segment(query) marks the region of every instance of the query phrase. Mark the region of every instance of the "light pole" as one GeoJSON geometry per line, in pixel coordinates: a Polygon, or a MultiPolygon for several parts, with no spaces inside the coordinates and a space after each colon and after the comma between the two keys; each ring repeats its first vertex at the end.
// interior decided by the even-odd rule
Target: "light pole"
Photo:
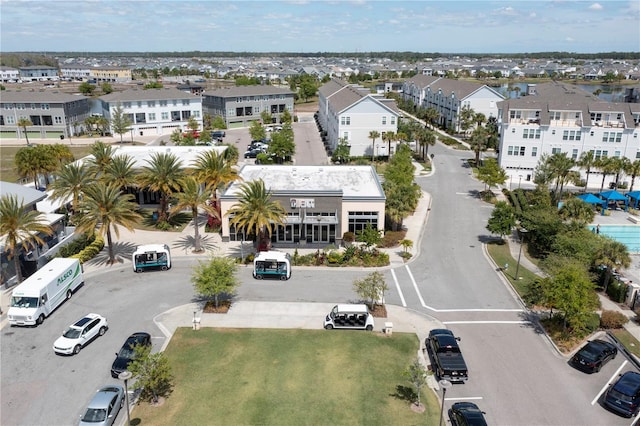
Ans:
{"type": "Polygon", "coordinates": [[[124,381],[125,389],[126,413],[127,411],[127,426],[130,426],[131,422],[130,421],[130,412],[128,394],[128,380],[132,377],[132,373],[130,371],[126,370],[122,372],[118,375],[119,379],[124,381]]]}
{"type": "Polygon", "coordinates": [[[518,184],[518,188],[519,190],[521,186],[521,182],[522,176],[520,173],[519,178],[518,184]]]}
{"type": "Polygon", "coordinates": [[[439,381],[439,384],[442,389],[443,394],[442,399],[440,415],[440,420],[439,425],[442,426],[444,418],[444,405],[446,393],[447,389],[452,386],[451,382],[443,379],[439,381]]]}
{"type": "Polygon", "coordinates": [[[516,270],[515,273],[515,280],[519,280],[518,276],[519,270],[522,251],[522,247],[524,235],[529,231],[525,230],[527,229],[521,228],[518,230],[519,234],[519,239],[520,244],[518,257],[516,270]]]}

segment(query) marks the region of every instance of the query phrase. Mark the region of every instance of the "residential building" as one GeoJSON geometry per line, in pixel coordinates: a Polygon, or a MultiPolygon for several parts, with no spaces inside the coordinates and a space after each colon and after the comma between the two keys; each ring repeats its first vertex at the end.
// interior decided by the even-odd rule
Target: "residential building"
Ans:
{"type": "Polygon", "coordinates": [[[2,92],[0,99],[0,138],[25,139],[24,129],[18,126],[18,122],[22,117],[27,119],[33,124],[25,129],[29,138],[38,139],[71,137],[78,134],[84,127],[84,120],[90,115],[90,105],[89,98],[81,95],[73,95],[56,91],[17,91],[7,90],[2,92]]]}
{"type": "MultiPolygon", "coordinates": [[[[515,177],[519,183],[533,180],[535,169],[541,157],[546,154],[565,153],[574,160],[578,160],[584,152],[593,152],[595,158],[609,157],[628,158],[631,162],[640,159],[640,104],[603,102],[595,96],[572,85],[555,82],[529,85],[525,94],[518,98],[508,99],[498,103],[498,121],[500,133],[499,164],[507,171],[512,181],[515,177]]],[[[602,172],[593,168],[589,178],[589,185],[598,188],[603,184],[602,172]]],[[[607,175],[604,182],[605,186],[615,180],[615,176],[607,175]]],[[[585,170],[576,169],[581,171],[582,179],[586,180],[585,170]]],[[[621,182],[629,181],[628,177],[623,177],[621,182]]]]}
{"type": "Polygon", "coordinates": [[[410,100],[417,106],[425,109],[434,108],[439,112],[439,118],[437,124],[441,127],[449,129],[450,128],[461,131],[459,119],[462,108],[469,107],[476,113],[482,113],[486,118],[497,117],[498,110],[497,103],[503,100],[504,96],[488,86],[473,82],[423,75],[417,75],[405,82],[403,89],[403,96],[405,100],[410,100]]]}
{"type": "Polygon", "coordinates": [[[323,137],[330,151],[335,150],[341,139],[346,141],[350,147],[350,156],[387,156],[393,153],[395,149],[395,142],[391,144],[390,153],[388,144],[381,137],[387,132],[397,132],[398,121],[401,114],[394,101],[377,94],[372,94],[369,90],[357,85],[353,85],[339,79],[334,78],[319,88],[318,122],[323,132],[323,137]],[[377,131],[380,135],[374,148],[373,141],[369,137],[370,131],[377,131]]]}
{"type": "Polygon", "coordinates": [[[116,108],[121,107],[124,113],[128,116],[132,123],[130,130],[131,136],[148,134],[157,135],[172,133],[175,129],[186,130],[189,120],[192,116],[202,128],[202,101],[201,97],[173,88],[161,88],[159,89],[128,89],[121,92],[114,92],[100,97],[102,115],[111,121],[116,108]]]}
{"type": "Polygon", "coordinates": [[[60,66],[60,76],[62,80],[71,81],[86,81],[92,78],[91,75],[91,68],[87,65],[82,64],[69,63],[60,66]]]}
{"type": "Polygon", "coordinates": [[[20,81],[20,74],[19,70],[11,67],[0,66],[0,81],[4,83],[15,83],[20,81]]]}
{"type": "Polygon", "coordinates": [[[27,66],[19,68],[20,79],[23,81],[55,81],[59,79],[58,74],[58,70],[56,67],[52,67],[43,65],[38,65],[34,66],[27,66]]]}
{"type": "Polygon", "coordinates": [[[212,116],[222,116],[228,128],[248,127],[253,121],[261,120],[261,113],[265,111],[272,115],[275,123],[281,122],[280,117],[285,110],[294,115],[294,94],[291,90],[269,85],[251,85],[247,86],[240,86],[218,89],[204,94],[202,102],[204,112],[212,116]]]}
{"type": "Polygon", "coordinates": [[[105,82],[124,83],[132,81],[132,72],[129,67],[117,66],[101,66],[99,67],[91,68],[89,78],[94,79],[98,82],[105,82]]]}
{"type": "Polygon", "coordinates": [[[272,192],[272,200],[280,203],[287,213],[283,226],[278,225],[270,238],[273,246],[286,247],[306,246],[311,247],[324,247],[329,244],[340,244],[346,231],[357,233],[369,225],[380,231],[384,230],[385,212],[385,195],[375,169],[371,166],[299,166],[277,165],[244,165],[239,172],[240,179],[229,186],[220,197],[222,224],[221,229],[223,241],[251,241],[251,236],[229,224],[232,217],[226,213],[237,203],[242,183],[259,180],[263,181],[268,190],[272,192]]]}

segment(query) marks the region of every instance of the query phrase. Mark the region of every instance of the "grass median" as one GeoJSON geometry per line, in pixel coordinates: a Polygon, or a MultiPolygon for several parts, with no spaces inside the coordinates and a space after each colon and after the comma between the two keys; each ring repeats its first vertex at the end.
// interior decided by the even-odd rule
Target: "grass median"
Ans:
{"type": "Polygon", "coordinates": [[[175,333],[166,351],[175,379],[173,392],[159,407],[144,403],[136,406],[132,414],[132,424],[147,425],[203,424],[212,425],[315,425],[324,424],[347,425],[387,425],[391,424],[414,425],[437,425],[439,418],[439,405],[435,394],[425,386],[422,392],[422,403],[427,406],[424,413],[411,411],[410,385],[402,374],[414,360],[419,344],[415,334],[395,333],[391,336],[355,331],[236,329],[203,329],[196,331],[182,327],[175,333]]]}

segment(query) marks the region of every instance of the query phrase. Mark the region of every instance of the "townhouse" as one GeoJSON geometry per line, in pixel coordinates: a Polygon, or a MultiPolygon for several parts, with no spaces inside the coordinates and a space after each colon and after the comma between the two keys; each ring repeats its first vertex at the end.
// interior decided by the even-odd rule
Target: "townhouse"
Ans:
{"type": "Polygon", "coordinates": [[[130,128],[131,135],[159,135],[171,133],[177,129],[183,130],[187,129],[189,119],[193,117],[202,128],[202,97],[173,88],[141,89],[135,88],[109,94],[99,97],[101,114],[111,122],[115,110],[120,107],[133,124],[130,128]]]}
{"type": "MultiPolygon", "coordinates": [[[[574,160],[578,160],[584,152],[593,151],[595,158],[609,157],[628,158],[631,162],[640,159],[640,104],[631,103],[603,102],[593,95],[571,85],[556,82],[529,85],[525,94],[518,98],[508,99],[498,103],[498,123],[500,132],[499,163],[512,179],[517,178],[519,182],[533,180],[535,168],[543,154],[565,153],[574,160]]],[[[590,174],[588,185],[599,188],[603,177],[600,171],[593,169],[590,174]]],[[[605,179],[605,185],[615,180],[615,176],[607,175],[605,179]]],[[[580,171],[582,179],[586,179],[585,171],[575,167],[580,171]]],[[[622,182],[630,180],[623,177],[622,182]]]]}
{"type": "Polygon", "coordinates": [[[318,123],[322,130],[325,143],[330,151],[334,151],[342,139],[350,146],[350,156],[389,156],[395,151],[395,141],[390,146],[383,139],[383,135],[387,132],[397,132],[398,123],[401,113],[394,100],[386,99],[382,96],[377,94],[372,94],[369,90],[357,85],[353,85],[338,79],[333,79],[319,88],[318,123]],[[376,131],[381,135],[374,141],[369,138],[370,131],[376,131]]]}
{"type": "Polygon", "coordinates": [[[40,91],[4,90],[0,99],[0,138],[6,138],[24,140],[27,136],[34,139],[63,138],[77,135],[84,127],[84,120],[89,116],[91,108],[89,98],[81,95],[73,95],[56,91],[40,91]],[[26,127],[26,131],[17,124],[21,118],[28,119],[32,124],[26,127]]]}
{"type": "Polygon", "coordinates": [[[0,81],[3,83],[17,83],[20,79],[20,74],[18,70],[10,67],[0,66],[0,81]]]}
{"type": "Polygon", "coordinates": [[[416,75],[405,82],[403,86],[403,98],[417,106],[425,109],[434,108],[439,114],[438,125],[444,128],[460,131],[460,124],[459,119],[462,108],[469,107],[477,113],[482,113],[486,118],[497,117],[498,112],[497,103],[505,99],[502,95],[492,88],[478,83],[444,78],[427,75],[416,75]]]}
{"type": "Polygon", "coordinates": [[[275,123],[280,123],[282,114],[285,110],[294,116],[294,92],[288,89],[267,85],[251,86],[241,86],[224,88],[204,93],[202,100],[203,112],[213,116],[222,116],[228,128],[249,127],[252,121],[261,120],[262,111],[270,113],[275,123]]]}
{"type": "Polygon", "coordinates": [[[32,81],[55,81],[59,79],[58,74],[58,68],[49,66],[41,65],[36,65],[34,66],[30,66],[20,67],[19,70],[20,79],[25,82],[32,81]]]}
{"type": "Polygon", "coordinates": [[[98,82],[127,83],[132,81],[132,72],[130,68],[122,66],[101,66],[99,67],[91,68],[89,76],[90,79],[94,79],[98,82]]]}

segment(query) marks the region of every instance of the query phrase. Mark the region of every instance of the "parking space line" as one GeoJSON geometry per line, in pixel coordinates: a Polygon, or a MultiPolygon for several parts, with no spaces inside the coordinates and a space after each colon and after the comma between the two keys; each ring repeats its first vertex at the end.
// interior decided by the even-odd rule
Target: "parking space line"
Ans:
{"type": "Polygon", "coordinates": [[[401,300],[402,306],[406,308],[406,302],[401,289],[396,275],[394,270],[392,268],[391,270],[391,274],[395,283],[399,296],[401,300]]]}
{"type": "Polygon", "coordinates": [[[599,400],[601,396],[610,385],[610,384],[614,379],[615,377],[619,375],[620,372],[625,366],[628,362],[626,359],[618,369],[611,377],[598,393],[591,403],[592,406],[599,400]]]}
{"type": "Polygon", "coordinates": [[[429,309],[433,309],[426,305],[422,296],[418,288],[417,284],[413,275],[411,271],[410,270],[408,265],[404,265],[407,271],[412,282],[414,288],[418,296],[420,302],[423,307],[429,309]]]}
{"type": "Polygon", "coordinates": [[[531,321],[521,320],[515,320],[511,321],[507,320],[479,320],[477,321],[444,321],[443,324],[448,325],[471,324],[531,324],[531,321]]]}

